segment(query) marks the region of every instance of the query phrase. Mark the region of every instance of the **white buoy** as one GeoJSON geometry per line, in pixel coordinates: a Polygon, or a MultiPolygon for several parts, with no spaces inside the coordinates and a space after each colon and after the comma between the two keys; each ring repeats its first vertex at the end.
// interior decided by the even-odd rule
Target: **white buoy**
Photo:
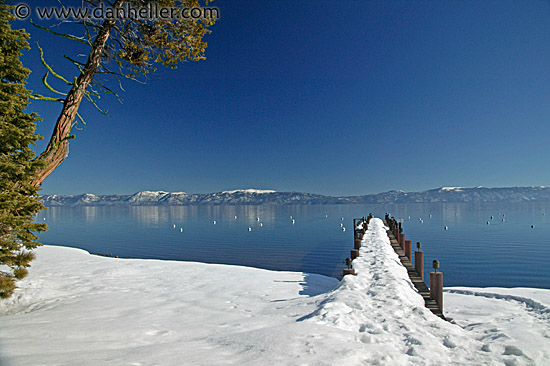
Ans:
{"type": "Polygon", "coordinates": [[[429,214],[429,218],[432,218],[432,214],[429,214]]]}
{"type": "Polygon", "coordinates": [[[214,219],[213,224],[216,225],[216,220],[215,221],[214,219]]]}
{"type": "Polygon", "coordinates": [[[249,227],[248,230],[249,232],[252,231],[251,227],[249,227]]]}
{"type": "Polygon", "coordinates": [[[260,223],[260,227],[263,227],[263,223],[260,223]]]}
{"type": "Polygon", "coordinates": [[[258,216],[257,219],[258,223],[260,220],[260,218],[258,216]]]}
{"type": "Polygon", "coordinates": [[[173,226],[174,230],[176,227],[176,225],[174,223],[173,226]]]}
{"type": "Polygon", "coordinates": [[[293,218],[292,220],[292,224],[295,224],[295,220],[293,218]]]}
{"type": "Polygon", "coordinates": [[[43,220],[45,221],[46,219],[44,216],[43,220]]]}
{"type": "Polygon", "coordinates": [[[506,219],[502,218],[502,222],[505,222],[505,220],[506,219]]]}
{"type": "Polygon", "coordinates": [[[293,216],[291,214],[290,219],[293,219],[293,216]]]}
{"type": "Polygon", "coordinates": [[[448,230],[448,226],[446,226],[445,225],[444,230],[448,230]]]}
{"type": "Polygon", "coordinates": [[[328,214],[326,214],[325,217],[328,218],[328,214]]]}
{"type": "Polygon", "coordinates": [[[183,228],[180,228],[180,232],[183,232],[183,228]]]}
{"type": "Polygon", "coordinates": [[[535,226],[533,225],[531,225],[531,228],[535,228],[535,226]]]}
{"type": "Polygon", "coordinates": [[[340,223],[340,227],[342,228],[343,227],[343,223],[340,223]]]}
{"type": "Polygon", "coordinates": [[[495,217],[491,216],[491,218],[490,216],[491,220],[495,217]]]}
{"type": "Polygon", "coordinates": [[[237,216],[235,214],[234,219],[237,219],[237,216]]]}
{"type": "Polygon", "coordinates": [[[346,228],[344,227],[342,227],[342,231],[345,232],[346,230],[346,228]]]}
{"type": "Polygon", "coordinates": [[[341,217],[341,221],[345,220],[344,219],[344,217],[341,217]]]}
{"type": "Polygon", "coordinates": [[[487,221],[487,225],[490,225],[490,223],[491,222],[487,221]]]}

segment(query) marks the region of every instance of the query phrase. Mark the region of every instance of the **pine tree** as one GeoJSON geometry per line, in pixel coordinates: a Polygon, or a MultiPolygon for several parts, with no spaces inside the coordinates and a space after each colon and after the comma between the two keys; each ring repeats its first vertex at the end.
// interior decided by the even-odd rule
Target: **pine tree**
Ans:
{"type": "Polygon", "coordinates": [[[28,41],[29,35],[23,30],[12,30],[10,24],[15,18],[10,12],[11,6],[6,5],[0,0],[0,298],[6,298],[12,295],[15,288],[15,281],[24,278],[28,273],[27,268],[34,257],[32,250],[40,245],[34,232],[46,231],[46,225],[33,223],[34,214],[44,208],[37,194],[38,189],[31,184],[34,173],[39,167],[31,147],[40,137],[35,131],[38,115],[34,113],[25,113],[31,93],[25,86],[30,70],[24,67],[20,61],[21,51],[29,48],[28,41]]]}

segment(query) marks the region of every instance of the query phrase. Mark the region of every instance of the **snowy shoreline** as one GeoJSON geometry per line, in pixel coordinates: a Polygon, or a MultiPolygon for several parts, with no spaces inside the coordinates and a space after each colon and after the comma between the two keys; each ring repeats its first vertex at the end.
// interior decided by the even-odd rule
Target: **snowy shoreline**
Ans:
{"type": "Polygon", "coordinates": [[[353,260],[358,276],[347,276],[340,282],[333,278],[308,273],[271,271],[247,267],[189,262],[108,258],[91,255],[83,250],[51,246],[39,248],[28,278],[19,283],[19,288],[11,299],[0,302],[0,364],[8,366],[33,365],[267,365],[334,365],[339,364],[422,365],[544,365],[550,362],[550,290],[521,288],[446,288],[444,293],[445,315],[454,319],[456,325],[439,319],[424,307],[422,298],[415,290],[388,241],[382,221],[374,218],[364,238],[359,258],[353,260]]]}

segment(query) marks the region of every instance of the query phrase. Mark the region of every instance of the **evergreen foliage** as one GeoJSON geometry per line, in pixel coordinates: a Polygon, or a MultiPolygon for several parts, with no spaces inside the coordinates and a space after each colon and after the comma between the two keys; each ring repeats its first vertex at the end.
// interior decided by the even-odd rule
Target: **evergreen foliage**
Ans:
{"type": "Polygon", "coordinates": [[[42,244],[37,242],[37,236],[32,232],[40,232],[46,230],[46,225],[33,223],[33,215],[44,208],[37,194],[38,189],[31,184],[35,171],[40,168],[39,162],[34,159],[34,153],[31,148],[40,137],[35,131],[36,124],[40,117],[34,113],[25,113],[31,93],[25,86],[30,70],[24,67],[20,60],[21,50],[29,48],[28,41],[29,35],[23,30],[12,30],[9,22],[15,19],[10,11],[12,7],[5,4],[0,0],[0,299],[11,296],[15,288],[15,281],[23,278],[28,274],[27,268],[34,257],[31,250],[42,244]]]}

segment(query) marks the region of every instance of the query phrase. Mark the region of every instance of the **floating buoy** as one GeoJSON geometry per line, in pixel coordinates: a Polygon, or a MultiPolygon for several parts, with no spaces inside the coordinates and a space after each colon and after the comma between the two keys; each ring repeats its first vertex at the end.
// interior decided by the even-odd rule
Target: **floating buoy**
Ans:
{"type": "Polygon", "coordinates": [[[491,216],[491,218],[490,216],[491,220],[495,217],[491,216]]]}
{"type": "Polygon", "coordinates": [[[292,224],[295,224],[295,220],[293,218],[292,220],[292,224]]]}
{"type": "Polygon", "coordinates": [[[531,228],[534,228],[536,226],[532,225],[531,224],[531,228]]]}
{"type": "Polygon", "coordinates": [[[432,214],[429,214],[429,218],[432,218],[432,214]]]}
{"type": "Polygon", "coordinates": [[[183,228],[180,228],[180,232],[183,232],[183,228]]]}
{"type": "Polygon", "coordinates": [[[237,216],[235,214],[234,219],[237,219],[237,216]]]}
{"type": "Polygon", "coordinates": [[[344,227],[342,227],[342,231],[345,232],[346,230],[346,228],[344,227]]]}
{"type": "Polygon", "coordinates": [[[290,219],[293,219],[293,216],[291,214],[290,219]]]}
{"type": "Polygon", "coordinates": [[[263,227],[263,223],[260,223],[260,227],[263,227]]]}
{"type": "Polygon", "coordinates": [[[487,221],[487,225],[490,225],[490,223],[491,222],[487,221]]]}
{"type": "Polygon", "coordinates": [[[343,223],[340,223],[340,227],[343,227],[343,223]]]}
{"type": "Polygon", "coordinates": [[[445,225],[444,230],[448,230],[448,226],[446,226],[445,225]]]}
{"type": "Polygon", "coordinates": [[[43,220],[45,221],[46,219],[44,216],[43,220]]]}
{"type": "Polygon", "coordinates": [[[216,225],[216,220],[215,221],[214,219],[213,224],[216,225]]]}
{"type": "Polygon", "coordinates": [[[248,230],[249,232],[252,231],[251,227],[249,227],[248,230]]]}
{"type": "Polygon", "coordinates": [[[176,227],[176,225],[174,223],[173,226],[174,230],[176,227]]]}
{"type": "Polygon", "coordinates": [[[261,218],[257,217],[257,221],[260,221],[260,219],[261,218]]]}
{"type": "Polygon", "coordinates": [[[411,218],[409,215],[408,217],[409,221],[411,218]]]}
{"type": "Polygon", "coordinates": [[[502,222],[505,222],[505,220],[506,219],[502,218],[502,222]]]}
{"type": "Polygon", "coordinates": [[[326,217],[327,218],[328,218],[328,214],[324,216],[326,217]]]}
{"type": "Polygon", "coordinates": [[[341,221],[345,220],[344,219],[344,217],[341,217],[341,221]]]}

